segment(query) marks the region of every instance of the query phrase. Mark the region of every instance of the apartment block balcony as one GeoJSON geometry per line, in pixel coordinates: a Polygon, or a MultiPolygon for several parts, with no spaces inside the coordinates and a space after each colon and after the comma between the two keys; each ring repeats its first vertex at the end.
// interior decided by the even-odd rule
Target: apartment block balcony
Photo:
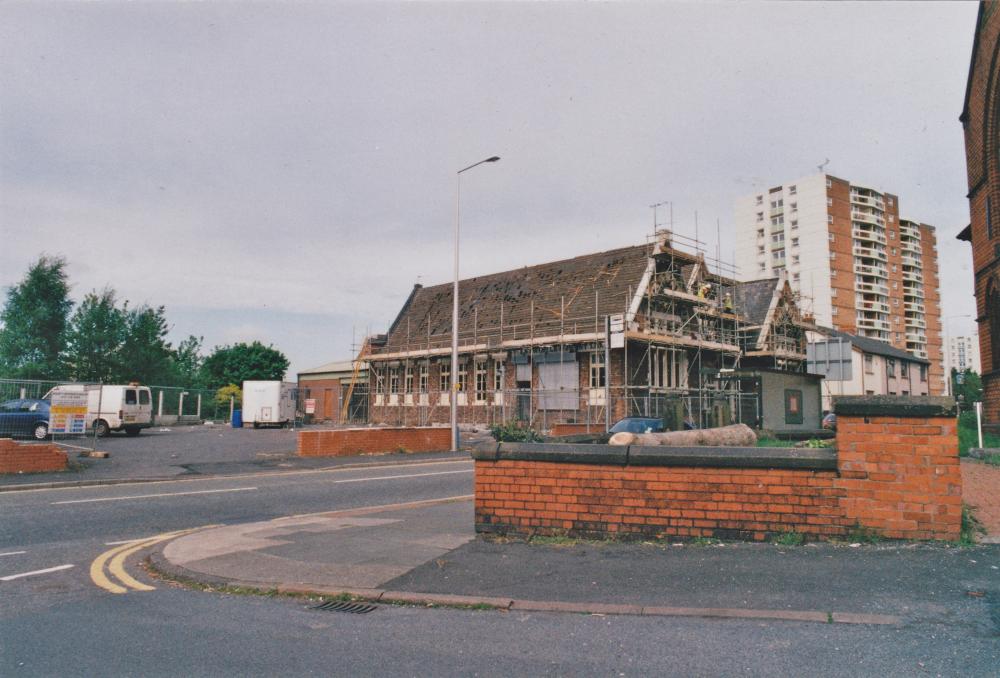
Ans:
{"type": "Polygon", "coordinates": [[[887,242],[884,232],[880,229],[876,230],[876,229],[861,227],[857,224],[855,224],[852,230],[852,235],[854,239],[864,242],[872,242],[880,244],[884,246],[887,242]]]}
{"type": "Polygon", "coordinates": [[[919,229],[914,225],[908,222],[900,221],[900,236],[906,238],[911,238],[919,242],[920,238],[919,229]]]}
{"type": "Polygon", "coordinates": [[[921,246],[919,240],[913,238],[901,237],[900,242],[901,250],[904,252],[910,252],[918,256],[922,255],[923,251],[921,246]]]}
{"type": "Polygon", "coordinates": [[[853,269],[856,274],[868,276],[872,276],[887,279],[888,277],[888,270],[885,266],[881,266],[865,264],[855,261],[853,269]]]}
{"type": "Polygon", "coordinates": [[[784,222],[776,224],[771,224],[769,232],[772,234],[783,233],[785,228],[784,222]]]}
{"type": "Polygon", "coordinates": [[[907,316],[905,319],[905,324],[907,328],[915,328],[923,330],[926,330],[927,326],[926,321],[921,317],[915,317],[907,316]]]}
{"type": "Polygon", "coordinates": [[[908,343],[916,344],[922,346],[926,346],[926,337],[924,333],[920,332],[915,332],[907,331],[905,336],[908,343]]]}
{"type": "Polygon", "coordinates": [[[864,300],[856,302],[856,309],[871,312],[875,312],[887,314],[890,313],[890,307],[887,303],[879,301],[864,300]]]}
{"type": "Polygon", "coordinates": [[[853,254],[856,256],[883,261],[883,262],[887,261],[887,256],[884,250],[879,250],[871,247],[857,246],[857,245],[853,247],[853,254]]]}
{"type": "Polygon", "coordinates": [[[856,282],[855,287],[857,292],[880,295],[884,297],[888,297],[889,291],[888,286],[882,284],[862,282],[856,282]]]}
{"type": "Polygon", "coordinates": [[[904,312],[925,313],[925,307],[923,303],[916,302],[904,301],[904,312]]]}
{"type": "Polygon", "coordinates": [[[784,210],[783,205],[778,207],[770,208],[769,212],[769,216],[772,218],[783,214],[784,210]]]}
{"type": "Polygon", "coordinates": [[[883,217],[879,214],[869,210],[863,210],[853,209],[851,212],[851,217],[852,221],[880,226],[884,226],[885,221],[883,217]]]}
{"type": "Polygon", "coordinates": [[[911,255],[904,248],[902,255],[902,264],[905,266],[910,266],[918,269],[922,267],[922,263],[920,259],[911,255]]]}
{"type": "Polygon", "coordinates": [[[902,273],[903,280],[906,281],[923,283],[923,278],[922,274],[916,271],[904,269],[902,273]]]}
{"type": "Polygon", "coordinates": [[[887,332],[891,331],[891,325],[887,320],[883,320],[870,318],[859,318],[855,321],[859,329],[882,332],[887,332]]]}

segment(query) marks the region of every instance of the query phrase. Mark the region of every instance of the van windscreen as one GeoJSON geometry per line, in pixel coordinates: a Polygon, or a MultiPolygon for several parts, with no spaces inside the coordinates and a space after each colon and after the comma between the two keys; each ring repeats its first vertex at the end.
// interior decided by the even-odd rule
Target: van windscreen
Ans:
{"type": "Polygon", "coordinates": [[[133,405],[137,403],[136,389],[125,389],[125,404],[129,405],[133,405]]]}

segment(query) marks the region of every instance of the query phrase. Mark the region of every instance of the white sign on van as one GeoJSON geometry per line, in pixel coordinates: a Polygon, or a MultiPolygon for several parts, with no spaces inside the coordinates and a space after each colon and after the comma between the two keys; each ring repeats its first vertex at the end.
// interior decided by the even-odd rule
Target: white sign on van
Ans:
{"type": "Polygon", "coordinates": [[[86,419],[88,408],[88,394],[84,392],[71,392],[55,390],[51,396],[49,434],[82,434],[86,432],[86,419]]]}

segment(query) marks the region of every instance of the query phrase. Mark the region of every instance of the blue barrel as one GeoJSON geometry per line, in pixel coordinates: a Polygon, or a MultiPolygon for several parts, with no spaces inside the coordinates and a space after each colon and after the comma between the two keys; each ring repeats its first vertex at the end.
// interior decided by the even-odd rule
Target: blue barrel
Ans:
{"type": "Polygon", "coordinates": [[[242,409],[235,409],[233,412],[232,420],[231,424],[232,428],[243,428],[242,409]]]}

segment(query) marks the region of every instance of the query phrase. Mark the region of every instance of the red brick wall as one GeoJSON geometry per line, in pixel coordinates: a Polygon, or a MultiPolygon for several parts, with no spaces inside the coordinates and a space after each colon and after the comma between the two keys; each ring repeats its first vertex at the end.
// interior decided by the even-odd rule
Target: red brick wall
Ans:
{"type": "Polygon", "coordinates": [[[922,419],[891,417],[867,417],[839,415],[837,436],[839,477],[837,485],[847,491],[841,502],[848,523],[858,523],[888,537],[920,539],[958,539],[961,520],[961,473],[959,464],[956,421],[954,417],[937,417],[922,419]]]}
{"type": "Polygon", "coordinates": [[[655,537],[666,535],[686,537],[711,536],[762,540],[770,533],[796,531],[806,534],[841,535],[845,530],[834,484],[835,472],[787,470],[698,468],[690,467],[629,467],[500,460],[495,462],[477,461],[475,477],[476,530],[509,533],[565,534],[600,538],[620,536],[655,537]]]}
{"type": "Polygon", "coordinates": [[[928,419],[863,417],[838,416],[838,471],[575,464],[514,460],[476,461],[475,480],[476,531],[521,534],[565,534],[590,537],[717,537],[762,540],[773,534],[793,531],[816,538],[844,535],[859,527],[889,538],[924,539],[958,539],[961,519],[961,481],[954,419],[949,417],[928,419]]]}
{"type": "Polygon", "coordinates": [[[551,426],[550,431],[550,435],[555,436],[560,436],[593,433],[603,433],[605,429],[605,422],[596,422],[591,424],[581,423],[558,423],[551,426]]]}
{"type": "Polygon", "coordinates": [[[1000,374],[990,374],[1000,368],[1000,356],[994,356],[990,317],[1000,311],[986,307],[986,291],[990,280],[1000,281],[1000,263],[996,249],[1000,242],[1000,159],[996,150],[1000,144],[1000,110],[997,103],[997,89],[1000,85],[1000,9],[996,3],[987,2],[981,5],[976,31],[976,39],[967,92],[967,107],[962,116],[966,152],[972,252],[984,388],[984,417],[989,424],[1000,424],[1000,374]],[[991,210],[992,238],[988,231],[986,221],[986,205],[989,197],[991,210]]]}
{"type": "Polygon", "coordinates": [[[300,431],[298,441],[298,456],[349,456],[376,453],[442,451],[450,450],[451,444],[450,429],[443,427],[388,427],[384,428],[364,428],[332,430],[300,431]]]}
{"type": "Polygon", "coordinates": [[[0,474],[64,471],[67,467],[68,459],[66,453],[58,449],[57,445],[49,444],[32,444],[18,443],[10,439],[0,439],[0,474]]]}

